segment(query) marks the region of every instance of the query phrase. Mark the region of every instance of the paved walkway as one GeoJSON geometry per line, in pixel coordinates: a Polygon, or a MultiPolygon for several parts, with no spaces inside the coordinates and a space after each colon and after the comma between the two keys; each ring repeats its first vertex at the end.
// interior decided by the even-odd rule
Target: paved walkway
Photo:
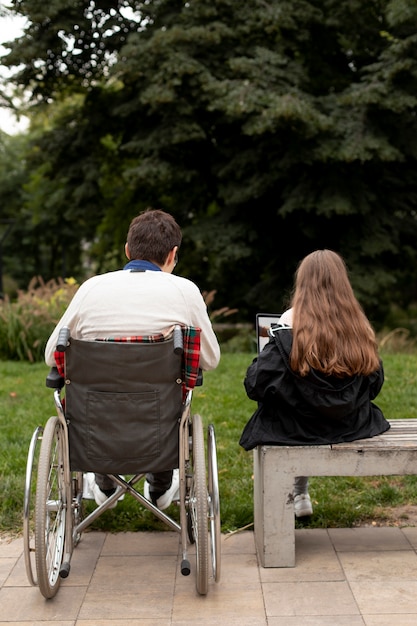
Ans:
{"type": "Polygon", "coordinates": [[[96,532],[85,533],[73,556],[71,575],[62,583],[57,595],[53,600],[45,600],[37,589],[28,584],[25,571],[22,539],[0,542],[0,624],[40,626],[45,623],[61,626],[184,626],[191,624],[223,626],[235,625],[246,626],[417,626],[417,528],[376,527],[372,528],[316,530],[302,529],[296,531],[297,567],[266,569],[258,566],[252,531],[247,531],[222,537],[222,580],[217,584],[211,581],[208,595],[203,597],[196,593],[194,576],[184,577],[179,572],[180,555],[178,534],[173,532],[112,534],[96,532]]]}

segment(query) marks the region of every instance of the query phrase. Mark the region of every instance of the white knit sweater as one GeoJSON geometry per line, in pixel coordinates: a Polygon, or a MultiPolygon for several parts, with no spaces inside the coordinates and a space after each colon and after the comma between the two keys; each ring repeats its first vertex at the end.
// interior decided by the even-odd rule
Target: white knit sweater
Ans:
{"type": "Polygon", "coordinates": [[[177,323],[201,328],[201,344],[200,367],[205,370],[215,369],[220,359],[220,348],[207,313],[207,309],[198,287],[189,280],[163,271],[150,271],[138,272],[126,270],[119,270],[90,278],[81,285],[48,341],[45,352],[45,360],[48,365],[54,365],[54,353],[59,331],[63,326],[68,326],[74,339],[92,340],[102,337],[129,336],[162,332],[177,323]]]}

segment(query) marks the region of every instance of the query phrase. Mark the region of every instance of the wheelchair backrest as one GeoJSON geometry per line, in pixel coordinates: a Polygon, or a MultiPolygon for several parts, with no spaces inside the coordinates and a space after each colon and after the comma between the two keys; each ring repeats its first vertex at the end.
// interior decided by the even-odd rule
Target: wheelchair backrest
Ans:
{"type": "Polygon", "coordinates": [[[178,467],[178,429],[182,408],[182,356],[174,351],[173,337],[156,343],[136,343],[70,340],[65,352],[65,415],[68,425],[71,469],[75,471],[91,471],[101,473],[121,473],[128,474],[169,470],[178,467]]]}

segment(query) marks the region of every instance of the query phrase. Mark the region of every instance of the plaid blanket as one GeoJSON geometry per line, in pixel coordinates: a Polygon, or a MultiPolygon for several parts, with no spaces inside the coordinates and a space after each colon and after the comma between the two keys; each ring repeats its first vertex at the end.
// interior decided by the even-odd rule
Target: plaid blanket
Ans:
{"type": "Polygon", "coordinates": [[[194,389],[197,380],[199,368],[200,346],[200,339],[201,329],[197,327],[182,327],[183,337],[183,345],[184,349],[183,360],[183,379],[186,389],[194,389]]]}
{"type": "Polygon", "coordinates": [[[62,352],[55,350],[54,355],[56,366],[61,377],[65,377],[65,352],[62,352]]]}
{"type": "MultiPolygon", "coordinates": [[[[181,328],[183,335],[183,351],[182,376],[184,391],[194,389],[197,380],[199,368],[200,346],[200,339],[201,329],[197,327],[182,326],[181,328]]],[[[102,338],[97,338],[97,341],[117,342],[128,343],[152,343],[165,341],[171,338],[173,334],[173,327],[164,333],[159,333],[152,335],[141,335],[126,337],[102,338]]],[[[55,351],[54,356],[58,371],[61,376],[65,377],[65,352],[61,352],[55,351]]]]}

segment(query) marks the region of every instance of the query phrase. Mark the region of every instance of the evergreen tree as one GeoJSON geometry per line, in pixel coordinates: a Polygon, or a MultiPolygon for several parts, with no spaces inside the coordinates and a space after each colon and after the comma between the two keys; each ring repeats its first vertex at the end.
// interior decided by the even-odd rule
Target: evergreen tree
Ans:
{"type": "Polygon", "coordinates": [[[411,0],[381,0],[338,2],[334,0],[250,0],[244,3],[233,0],[193,1],[163,0],[143,2],[55,0],[47,5],[36,0],[14,0],[15,9],[29,18],[28,29],[3,62],[24,64],[15,77],[44,109],[72,98],[76,105],[63,110],[54,125],[39,135],[33,169],[42,175],[36,188],[41,192],[46,160],[48,184],[61,190],[61,200],[51,202],[73,227],[89,240],[98,235],[97,252],[113,248],[131,216],[147,204],[171,210],[185,228],[187,241],[182,252],[180,269],[206,288],[217,288],[219,303],[240,307],[241,315],[260,310],[280,310],[284,306],[297,262],[312,249],[326,247],[339,251],[348,262],[356,292],[370,315],[381,320],[391,302],[405,306],[416,297],[416,154],[417,4],[411,0]]]}

